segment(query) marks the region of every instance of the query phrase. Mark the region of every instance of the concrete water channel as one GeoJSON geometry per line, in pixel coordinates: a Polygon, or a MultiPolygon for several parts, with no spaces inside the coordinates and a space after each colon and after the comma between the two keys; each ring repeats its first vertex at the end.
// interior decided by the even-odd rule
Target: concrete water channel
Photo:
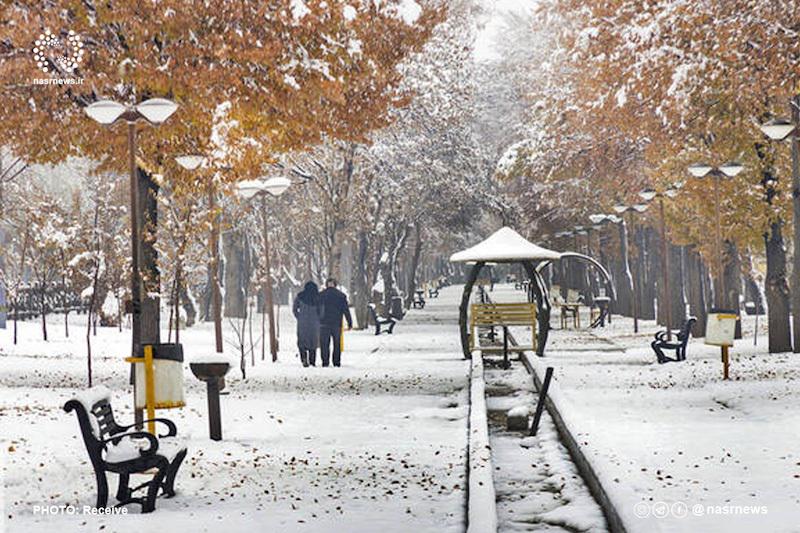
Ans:
{"type": "Polygon", "coordinates": [[[510,409],[526,405],[533,414],[537,397],[534,390],[532,377],[520,361],[514,359],[510,368],[506,369],[486,358],[484,372],[489,429],[498,520],[498,532],[534,531],[541,532],[589,532],[598,533],[608,531],[601,508],[593,498],[566,449],[559,440],[558,433],[549,415],[544,412],[537,436],[529,437],[525,431],[510,431],[506,429],[507,413],[510,409]]]}

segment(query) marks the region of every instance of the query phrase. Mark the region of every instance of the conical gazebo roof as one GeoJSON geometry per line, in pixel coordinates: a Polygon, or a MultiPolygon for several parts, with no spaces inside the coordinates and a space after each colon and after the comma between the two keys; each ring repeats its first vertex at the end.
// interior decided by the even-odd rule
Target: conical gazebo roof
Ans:
{"type": "Polygon", "coordinates": [[[527,240],[514,230],[508,227],[502,227],[483,241],[471,247],[451,255],[450,262],[490,262],[503,263],[525,261],[550,260],[558,260],[562,255],[558,252],[541,247],[527,240]]]}

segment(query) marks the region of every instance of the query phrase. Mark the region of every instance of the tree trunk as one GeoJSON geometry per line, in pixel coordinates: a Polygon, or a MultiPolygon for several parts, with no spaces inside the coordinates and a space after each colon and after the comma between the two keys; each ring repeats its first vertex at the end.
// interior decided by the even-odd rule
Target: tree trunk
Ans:
{"type": "Polygon", "coordinates": [[[341,216],[339,216],[337,211],[333,216],[333,229],[331,235],[331,240],[328,259],[327,270],[327,276],[337,278],[341,275],[342,244],[344,230],[345,226],[345,222],[341,216]]]}
{"type": "MultiPolygon", "coordinates": [[[[791,133],[792,175],[793,234],[793,260],[791,304],[794,352],[800,354],[800,138],[796,129],[791,133]]],[[[790,106],[792,121],[796,126],[800,121],[800,95],[796,95],[792,99],[790,106]]]]}
{"type": "Polygon", "coordinates": [[[271,256],[268,222],[266,197],[262,196],[262,223],[264,254],[265,278],[264,289],[264,301],[269,320],[269,337],[271,357],[273,362],[277,361],[279,348],[278,343],[278,338],[276,334],[276,324],[273,298],[271,256]]]}
{"type": "Polygon", "coordinates": [[[186,283],[181,283],[179,291],[180,295],[181,306],[187,318],[186,327],[190,327],[194,325],[197,319],[197,310],[190,290],[186,283]]]}
{"type": "Polygon", "coordinates": [[[143,289],[141,296],[142,300],[141,315],[141,341],[143,345],[160,343],[160,272],[158,268],[158,253],[156,247],[156,230],[158,223],[158,209],[157,198],[159,187],[150,174],[140,169],[138,173],[139,181],[138,187],[141,228],[140,260],[143,289]]]}
{"type": "Polygon", "coordinates": [[[406,307],[410,307],[413,301],[415,293],[417,289],[417,270],[419,265],[422,248],[421,230],[419,222],[414,227],[414,247],[408,271],[408,280],[406,300],[406,307]]]}
{"type": "Polygon", "coordinates": [[[640,318],[647,320],[656,320],[655,298],[656,282],[659,269],[656,264],[658,260],[656,253],[658,246],[658,241],[655,234],[651,228],[647,228],[641,227],[638,232],[640,235],[640,255],[642,258],[640,261],[641,268],[640,281],[640,303],[639,308],[640,318]]]}
{"type": "MultiPolygon", "coordinates": [[[[741,265],[737,245],[731,241],[725,241],[724,246],[725,253],[724,262],[724,272],[726,293],[723,298],[724,306],[735,311],[737,315],[740,315],[741,269],[741,265]]],[[[742,339],[741,320],[737,320],[735,331],[735,339],[742,339]]]]}
{"type": "Polygon", "coordinates": [[[209,210],[212,216],[210,238],[210,263],[209,267],[210,275],[210,284],[211,312],[214,324],[215,340],[215,348],[217,353],[223,353],[222,322],[222,299],[220,283],[220,264],[219,241],[220,225],[216,204],[215,192],[213,184],[209,184],[208,191],[207,190],[209,210]]]}
{"type": "Polygon", "coordinates": [[[223,274],[225,291],[224,298],[224,316],[230,318],[246,318],[246,286],[248,279],[246,267],[244,239],[241,230],[226,231],[223,237],[224,270],[223,274]]]}
{"type": "MultiPolygon", "coordinates": [[[[62,276],[62,292],[61,296],[62,304],[62,309],[64,313],[65,338],[69,338],[69,326],[68,319],[69,311],[67,307],[67,288],[66,277],[65,272],[62,276]]],[[[62,255],[62,264],[64,264],[63,257],[63,252],[62,255]]],[[[66,265],[64,268],[66,272],[66,265]]]]}
{"type": "Polygon", "coordinates": [[[669,288],[670,292],[668,304],[670,306],[670,324],[667,326],[673,329],[678,329],[682,326],[686,316],[686,303],[684,287],[685,285],[685,277],[684,273],[685,265],[684,256],[682,247],[669,244],[667,248],[669,256],[669,288]]]}
{"type": "Polygon", "coordinates": [[[176,344],[180,344],[180,317],[182,284],[181,281],[181,276],[182,268],[181,261],[179,258],[175,274],[174,308],[176,322],[175,323],[175,340],[176,344]]]}
{"type": "Polygon", "coordinates": [[[40,293],[41,314],[42,324],[42,328],[43,340],[46,341],[48,340],[47,328],[46,319],[47,312],[46,291],[45,284],[41,282],[40,293]]]}
{"type": "Polygon", "coordinates": [[[789,289],[786,276],[786,257],[780,221],[776,221],[771,224],[769,233],[765,234],[766,255],[767,259],[766,293],[768,313],[769,353],[775,353],[788,352],[792,351],[789,312],[789,289]]]}
{"type": "MultiPolygon", "coordinates": [[[[6,329],[7,314],[8,310],[7,305],[7,298],[6,279],[0,279],[0,329],[6,329]]],[[[4,230],[0,227],[0,272],[5,272],[5,253],[6,247],[4,230]]],[[[0,215],[2,215],[3,198],[2,197],[2,183],[0,180],[0,215]]]]}
{"type": "Polygon", "coordinates": [[[200,311],[200,319],[205,322],[213,321],[212,297],[213,289],[213,284],[211,266],[210,261],[209,264],[206,275],[206,283],[201,296],[200,311]]]}
{"type": "Polygon", "coordinates": [[[367,261],[369,245],[367,234],[365,231],[359,231],[357,239],[357,255],[355,267],[353,274],[352,287],[353,303],[355,310],[357,325],[358,329],[365,329],[368,324],[368,308],[370,301],[370,292],[368,284],[367,261]]]}
{"type": "Polygon", "coordinates": [[[632,316],[633,312],[633,281],[628,257],[629,249],[627,225],[623,220],[619,225],[620,254],[617,263],[616,287],[619,306],[618,310],[621,315],[628,316],[632,316]]]}
{"type": "Polygon", "coordinates": [[[688,293],[689,313],[697,319],[692,329],[692,336],[697,338],[704,337],[706,325],[708,301],[706,295],[707,275],[700,254],[694,250],[688,249],[686,253],[686,273],[688,293]]]}
{"type": "Polygon", "coordinates": [[[742,273],[744,279],[745,289],[745,303],[752,303],[757,314],[763,314],[765,305],[761,280],[761,276],[754,267],[752,255],[749,251],[744,255],[742,273]]]}

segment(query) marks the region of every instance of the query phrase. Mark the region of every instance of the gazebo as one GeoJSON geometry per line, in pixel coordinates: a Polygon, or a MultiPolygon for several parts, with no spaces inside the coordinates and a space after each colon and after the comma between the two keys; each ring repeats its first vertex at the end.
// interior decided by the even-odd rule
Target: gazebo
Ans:
{"type": "MultiPolygon", "coordinates": [[[[530,286],[537,310],[536,316],[539,331],[535,342],[537,355],[543,356],[550,327],[550,315],[551,307],[546,285],[538,267],[566,258],[575,259],[590,263],[601,272],[613,298],[613,288],[609,274],[597,261],[590,257],[574,252],[559,252],[541,247],[527,240],[510,227],[502,227],[483,241],[469,248],[453,254],[450,258],[450,262],[465,263],[472,265],[464,287],[460,308],[459,320],[462,348],[465,358],[471,358],[471,351],[468,327],[468,316],[472,289],[483,267],[490,263],[518,263],[523,266],[530,280],[530,286]]],[[[535,337],[538,332],[532,332],[535,337]]]]}

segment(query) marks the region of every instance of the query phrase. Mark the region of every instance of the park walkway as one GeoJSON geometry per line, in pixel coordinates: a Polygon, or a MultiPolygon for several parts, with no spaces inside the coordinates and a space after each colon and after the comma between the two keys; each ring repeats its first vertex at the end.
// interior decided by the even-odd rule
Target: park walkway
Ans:
{"type": "MultiPolygon", "coordinates": [[[[128,516],[37,515],[33,506],[43,504],[92,505],[96,488],[74,415],[66,415],[60,408],[85,382],[85,357],[81,339],[54,341],[46,353],[41,343],[33,341],[11,348],[3,330],[0,357],[0,418],[4,448],[9,450],[2,471],[5,490],[5,526],[8,531],[63,531],[85,530],[158,532],[168,529],[191,531],[261,531],[462,532],[464,527],[468,366],[460,354],[456,312],[461,288],[447,288],[423,310],[411,311],[391,335],[374,336],[372,330],[347,332],[342,368],[302,368],[293,354],[294,322],[283,309],[281,316],[282,347],[279,364],[257,360],[246,380],[241,380],[237,360],[227,379],[229,395],[222,397],[224,441],[217,443],[208,440],[204,390],[186,368],[187,408],[159,413],[176,421],[180,433],[188,438],[189,454],[177,481],[178,495],[172,500],[160,500],[154,515],[140,515],[134,506],[128,516]]],[[[111,388],[120,419],[131,417],[126,366],[120,363],[129,335],[103,328],[96,343],[95,382],[111,388]]],[[[181,334],[188,360],[207,350],[212,331],[205,323],[181,334]]],[[[21,338],[36,338],[35,325],[25,323],[21,338]]]]}

